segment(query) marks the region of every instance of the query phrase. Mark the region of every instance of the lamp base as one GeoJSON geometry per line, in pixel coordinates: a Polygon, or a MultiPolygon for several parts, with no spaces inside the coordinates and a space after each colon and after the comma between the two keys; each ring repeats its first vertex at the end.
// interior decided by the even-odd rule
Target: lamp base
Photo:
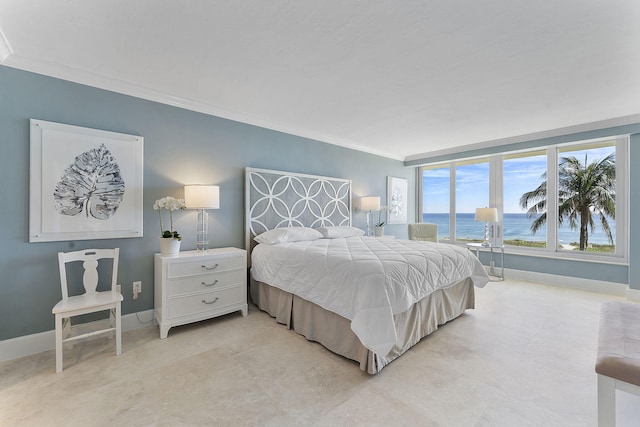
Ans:
{"type": "Polygon", "coordinates": [[[484,229],[484,240],[481,246],[486,247],[487,247],[491,246],[490,241],[489,243],[488,222],[485,222],[484,229]]]}
{"type": "Polygon", "coordinates": [[[199,209],[198,213],[197,232],[196,247],[197,252],[207,252],[209,243],[208,236],[208,212],[204,209],[199,209]]]}

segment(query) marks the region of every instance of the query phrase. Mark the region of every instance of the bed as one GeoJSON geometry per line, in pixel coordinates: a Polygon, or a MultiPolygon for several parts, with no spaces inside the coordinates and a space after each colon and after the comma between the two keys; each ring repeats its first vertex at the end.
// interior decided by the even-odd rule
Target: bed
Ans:
{"type": "Polygon", "coordinates": [[[441,325],[463,314],[466,309],[475,308],[474,286],[483,287],[489,279],[483,267],[470,251],[453,245],[362,236],[363,232],[351,226],[351,184],[349,180],[251,168],[247,168],[245,179],[246,199],[246,246],[250,252],[250,295],[254,304],[283,324],[310,340],[318,342],[335,353],[358,362],[362,370],[375,374],[441,325]]]}

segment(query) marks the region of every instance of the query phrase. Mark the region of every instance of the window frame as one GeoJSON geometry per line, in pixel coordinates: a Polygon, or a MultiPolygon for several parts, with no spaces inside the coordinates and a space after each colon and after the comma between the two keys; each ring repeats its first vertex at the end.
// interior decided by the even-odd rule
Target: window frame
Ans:
{"type": "Polygon", "coordinates": [[[446,243],[464,246],[465,242],[457,242],[457,231],[455,225],[456,211],[455,177],[456,163],[489,158],[489,196],[490,206],[498,209],[499,222],[491,229],[491,235],[499,239],[501,245],[503,241],[502,229],[504,220],[503,203],[504,192],[503,177],[503,165],[504,157],[513,154],[546,150],[547,159],[547,186],[553,193],[547,196],[547,224],[554,224],[553,228],[547,225],[546,248],[518,246],[505,246],[505,252],[530,256],[569,259],[617,264],[628,264],[629,200],[629,135],[617,135],[608,137],[570,142],[529,148],[524,150],[508,151],[472,157],[462,157],[446,161],[428,163],[417,168],[417,190],[420,202],[417,206],[419,219],[423,218],[422,196],[423,192],[423,171],[425,167],[449,166],[450,174],[450,232],[453,238],[446,243]],[[616,162],[616,226],[615,253],[607,253],[559,250],[557,241],[558,231],[557,189],[560,151],[574,146],[579,150],[581,146],[607,142],[614,141],[616,162]]]}

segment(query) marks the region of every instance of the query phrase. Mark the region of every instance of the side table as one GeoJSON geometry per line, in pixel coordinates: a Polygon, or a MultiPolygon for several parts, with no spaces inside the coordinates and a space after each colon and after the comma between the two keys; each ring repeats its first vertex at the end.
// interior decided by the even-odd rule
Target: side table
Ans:
{"type": "Polygon", "coordinates": [[[470,250],[475,251],[476,257],[479,257],[479,252],[482,250],[488,250],[490,253],[490,266],[489,275],[496,277],[500,280],[504,280],[505,277],[504,272],[504,245],[491,245],[485,246],[481,243],[467,243],[467,248],[470,250]],[[499,275],[495,274],[495,269],[494,252],[499,252],[501,256],[501,274],[499,275]]]}

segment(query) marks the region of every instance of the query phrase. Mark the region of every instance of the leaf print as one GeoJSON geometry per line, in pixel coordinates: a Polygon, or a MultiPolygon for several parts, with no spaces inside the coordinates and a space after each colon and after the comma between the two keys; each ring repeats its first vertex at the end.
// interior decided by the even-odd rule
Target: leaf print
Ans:
{"type": "Polygon", "coordinates": [[[105,145],[101,144],[99,148],[95,148],[76,156],[73,163],[66,168],[61,179],[57,184],[54,191],[55,208],[61,215],[75,216],[85,211],[86,216],[102,220],[110,218],[116,211],[122,201],[125,190],[125,184],[120,173],[119,165],[105,145]]]}
{"type": "Polygon", "coordinates": [[[403,214],[403,205],[404,205],[403,201],[402,190],[394,188],[392,193],[391,206],[390,210],[392,215],[398,216],[403,214]]]}

